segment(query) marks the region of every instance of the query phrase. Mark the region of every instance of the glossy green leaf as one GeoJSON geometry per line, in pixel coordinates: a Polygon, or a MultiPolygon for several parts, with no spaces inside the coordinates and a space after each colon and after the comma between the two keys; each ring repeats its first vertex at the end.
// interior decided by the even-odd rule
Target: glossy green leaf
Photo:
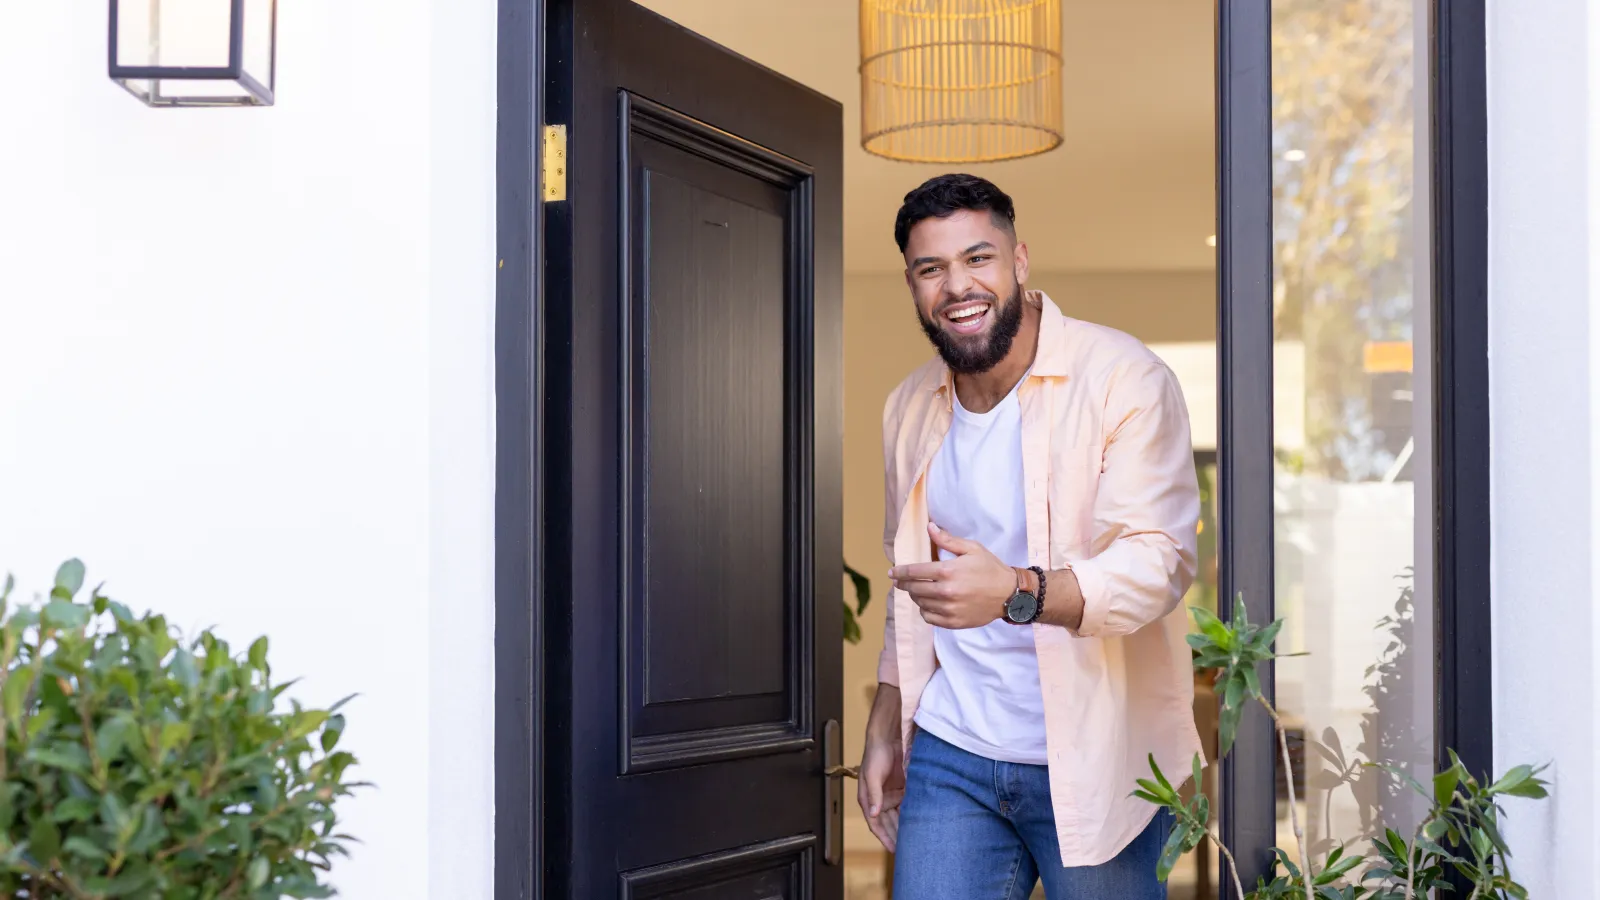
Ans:
{"type": "Polygon", "coordinates": [[[1218,752],[1219,758],[1224,757],[1230,752],[1234,742],[1242,709],[1238,706],[1231,707],[1224,705],[1219,712],[1219,748],[1218,752]]]}
{"type": "Polygon", "coordinates": [[[1274,847],[1273,851],[1278,860],[1285,868],[1288,872],[1291,879],[1298,880],[1302,878],[1300,870],[1284,850],[1274,847]]]}
{"type": "Polygon", "coordinates": [[[1163,790],[1170,793],[1173,792],[1173,787],[1160,769],[1152,753],[1147,755],[1148,764],[1157,781],[1163,790]]]}
{"type": "Polygon", "coordinates": [[[1184,851],[1184,845],[1187,834],[1187,829],[1175,826],[1170,833],[1158,860],[1156,874],[1158,880],[1162,882],[1166,881],[1184,851]]]}
{"type": "Polygon", "coordinates": [[[86,859],[96,861],[107,861],[111,855],[106,849],[99,846],[83,836],[70,836],[62,844],[62,851],[86,859]]]}
{"type": "Polygon", "coordinates": [[[872,594],[871,584],[867,577],[847,564],[843,566],[845,575],[851,580],[856,598],[856,605],[853,613],[858,616],[864,613],[871,600],[872,594]]]}
{"type": "Polygon", "coordinates": [[[7,674],[3,688],[0,688],[0,704],[3,704],[6,721],[13,730],[21,725],[25,702],[33,681],[31,671],[18,668],[7,674]]]}
{"type": "Polygon", "coordinates": [[[29,830],[29,853],[38,864],[49,866],[61,853],[61,835],[55,824],[47,818],[42,817],[34,821],[29,830]]]}
{"type": "Polygon", "coordinates": [[[1313,881],[1315,885],[1330,885],[1361,864],[1364,860],[1359,856],[1339,857],[1338,850],[1324,862],[1322,871],[1318,872],[1313,881]]]}
{"type": "Polygon", "coordinates": [[[1223,649],[1231,649],[1234,644],[1233,635],[1228,626],[1206,608],[1196,606],[1190,608],[1191,614],[1204,637],[1223,649]]]}
{"type": "Polygon", "coordinates": [[[344,729],[345,721],[343,715],[333,715],[328,718],[324,726],[320,741],[322,747],[325,752],[330,752],[335,748],[344,729]]]}
{"type": "Polygon", "coordinates": [[[248,652],[248,659],[252,667],[262,671],[267,671],[268,638],[262,635],[252,643],[248,652]]]}
{"type": "Polygon", "coordinates": [[[329,717],[328,712],[323,710],[307,710],[292,715],[289,721],[288,735],[290,739],[296,739],[308,736],[324,724],[329,717]]]}
{"type": "Polygon", "coordinates": [[[89,608],[58,597],[49,601],[43,608],[41,612],[42,621],[51,628],[67,630],[79,628],[86,624],[91,614],[89,608]]]}
{"type": "Polygon", "coordinates": [[[1451,802],[1459,781],[1459,771],[1452,768],[1440,772],[1435,775],[1433,780],[1434,786],[1434,799],[1435,803],[1442,806],[1447,805],[1451,802]]]}
{"type": "Polygon", "coordinates": [[[1541,799],[1548,796],[1544,781],[1536,777],[1539,770],[1527,765],[1520,765],[1511,769],[1488,789],[1489,793],[1533,799],[1541,799]]]}
{"type": "Polygon", "coordinates": [[[115,601],[108,601],[107,605],[107,609],[112,615],[114,619],[119,625],[129,625],[136,621],[130,610],[124,605],[115,601]]]}
{"type": "Polygon", "coordinates": [[[1157,806],[1164,806],[1168,804],[1155,794],[1146,790],[1140,789],[1133,791],[1130,795],[1137,798],[1157,806]]]}
{"type": "Polygon", "coordinates": [[[79,745],[67,743],[56,743],[51,745],[30,748],[24,757],[28,760],[47,767],[87,777],[90,773],[90,761],[86,750],[79,745]]]}
{"type": "Polygon", "coordinates": [[[1223,704],[1224,708],[1236,709],[1240,707],[1246,691],[1246,682],[1241,670],[1235,673],[1228,680],[1224,691],[1223,704]]]}
{"type": "Polygon", "coordinates": [[[183,688],[191,689],[199,685],[199,675],[195,658],[191,652],[185,649],[178,649],[174,655],[170,668],[172,676],[183,688]]]}
{"type": "Polygon", "coordinates": [[[1285,621],[1280,618],[1263,627],[1255,636],[1253,643],[1258,650],[1265,654],[1271,654],[1272,646],[1285,621]]]}
{"type": "Polygon", "coordinates": [[[65,593],[65,597],[69,599],[75,596],[82,588],[85,578],[85,565],[79,560],[75,558],[66,561],[60,565],[55,575],[54,584],[55,589],[65,593]]]}
{"type": "MultiPolygon", "coordinates": [[[[1248,696],[1253,699],[1263,696],[1258,672],[1254,665],[1245,665],[1240,670],[1248,696]]],[[[1313,743],[1312,746],[1320,746],[1313,743]]]]}

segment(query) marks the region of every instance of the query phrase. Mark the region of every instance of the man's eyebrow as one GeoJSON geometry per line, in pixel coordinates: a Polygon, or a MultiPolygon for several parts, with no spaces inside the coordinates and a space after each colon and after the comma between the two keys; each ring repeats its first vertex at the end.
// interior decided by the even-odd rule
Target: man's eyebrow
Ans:
{"type": "MultiPolygon", "coordinates": [[[[967,256],[984,249],[992,250],[996,247],[990,242],[986,241],[982,241],[971,246],[962,251],[959,256],[967,256]]],[[[935,263],[944,261],[941,258],[925,256],[916,258],[912,262],[911,267],[915,268],[928,263],[935,263]]]]}

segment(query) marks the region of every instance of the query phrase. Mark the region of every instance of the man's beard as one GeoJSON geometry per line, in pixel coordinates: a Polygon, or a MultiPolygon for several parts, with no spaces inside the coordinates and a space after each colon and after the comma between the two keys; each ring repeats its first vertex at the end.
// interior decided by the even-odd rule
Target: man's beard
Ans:
{"type": "Polygon", "coordinates": [[[966,294],[960,302],[988,301],[992,304],[990,314],[996,317],[988,334],[969,337],[951,333],[923,315],[918,308],[918,319],[925,333],[949,368],[957,374],[976,375],[989,371],[1006,357],[1019,330],[1023,316],[1022,290],[1019,283],[1004,304],[996,304],[993,295],[974,293],[966,294]]]}

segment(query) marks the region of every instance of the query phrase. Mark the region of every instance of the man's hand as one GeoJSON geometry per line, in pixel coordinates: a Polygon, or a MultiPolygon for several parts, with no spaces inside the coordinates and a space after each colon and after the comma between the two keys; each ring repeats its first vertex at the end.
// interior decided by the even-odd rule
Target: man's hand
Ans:
{"type": "Polygon", "coordinates": [[[906,592],[918,606],[925,621],[947,629],[964,629],[981,627],[1002,617],[1005,602],[1016,591],[1017,572],[977,542],[956,537],[930,522],[929,531],[935,548],[953,553],[954,559],[893,567],[889,573],[895,587],[906,592]]]}
{"type": "Polygon", "coordinates": [[[904,760],[900,735],[900,705],[898,688],[883,683],[879,687],[869,719],[858,782],[858,801],[870,829],[887,851],[894,853],[898,833],[899,807],[905,792],[904,760]]]}

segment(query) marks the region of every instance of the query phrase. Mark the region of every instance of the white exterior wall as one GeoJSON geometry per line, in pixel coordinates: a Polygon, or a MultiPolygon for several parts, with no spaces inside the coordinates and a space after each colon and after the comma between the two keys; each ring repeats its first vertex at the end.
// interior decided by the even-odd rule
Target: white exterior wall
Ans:
{"type": "Polygon", "coordinates": [[[347,829],[365,842],[334,874],[343,896],[358,900],[490,897],[492,858],[492,359],[495,6],[491,0],[353,0],[280,3],[278,106],[244,110],[147,110],[107,80],[105,2],[0,3],[0,82],[9,85],[0,128],[0,562],[29,590],[43,589],[60,559],[79,555],[113,595],[138,608],[155,606],[189,628],[214,624],[238,646],[266,632],[279,676],[305,676],[296,693],[310,703],[361,692],[349,710],[348,744],[362,759],[357,776],[377,783],[347,807],[347,829]]]}
{"type": "Polygon", "coordinates": [[[1593,871],[1599,858],[1596,801],[1597,734],[1596,603],[1600,503],[1596,430],[1600,425],[1595,305],[1600,232],[1600,142],[1596,142],[1600,41],[1595,0],[1490,0],[1488,28],[1490,204],[1489,272],[1492,476],[1494,738],[1497,768],[1548,761],[1555,794],[1547,802],[1511,801],[1506,833],[1514,851],[1513,870],[1536,898],[1600,898],[1593,871]]]}

